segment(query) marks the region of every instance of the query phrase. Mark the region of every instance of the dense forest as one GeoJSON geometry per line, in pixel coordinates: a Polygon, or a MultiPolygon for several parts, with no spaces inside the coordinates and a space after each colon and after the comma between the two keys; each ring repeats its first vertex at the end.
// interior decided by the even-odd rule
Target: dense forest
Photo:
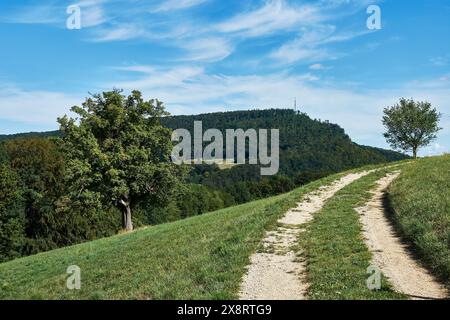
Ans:
{"type": "MultiPolygon", "coordinates": [[[[273,109],[217,113],[189,116],[163,116],[159,118],[161,125],[169,129],[185,128],[192,131],[194,121],[202,120],[204,129],[217,128],[223,132],[227,129],[270,129],[275,128],[280,130],[280,169],[278,175],[262,178],[258,165],[240,165],[222,170],[218,165],[204,165],[186,166],[187,175],[180,174],[177,188],[165,201],[141,202],[134,207],[133,224],[137,226],[162,223],[200,214],[233,205],[285,192],[328,174],[368,164],[387,162],[404,159],[404,155],[394,152],[355,144],[338,125],[311,119],[305,114],[290,110],[273,109]]],[[[0,137],[0,261],[31,254],[115,234],[122,228],[121,217],[118,207],[75,194],[70,190],[75,176],[83,174],[74,169],[62,131],[21,134],[0,137]]]]}
{"type": "Polygon", "coordinates": [[[240,203],[288,191],[295,187],[329,174],[365,165],[401,160],[407,158],[402,154],[387,150],[359,145],[353,142],[340,126],[325,121],[313,120],[305,114],[289,109],[271,109],[267,110],[258,110],[215,113],[190,116],[176,116],[163,118],[161,123],[174,130],[180,128],[188,129],[193,136],[194,121],[202,121],[204,131],[210,128],[216,128],[223,132],[225,137],[225,129],[280,129],[280,171],[275,177],[262,177],[258,166],[252,165],[240,165],[227,170],[221,170],[217,165],[198,165],[193,168],[188,178],[190,182],[204,185],[214,189],[222,190],[231,195],[236,203],[240,203]]]}

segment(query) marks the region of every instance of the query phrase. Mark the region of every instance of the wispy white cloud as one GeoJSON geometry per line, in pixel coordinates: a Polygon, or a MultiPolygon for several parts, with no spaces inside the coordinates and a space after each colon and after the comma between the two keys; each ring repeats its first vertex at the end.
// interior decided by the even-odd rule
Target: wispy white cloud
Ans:
{"type": "Polygon", "coordinates": [[[149,35],[146,31],[135,24],[120,24],[113,27],[111,27],[98,29],[95,36],[90,40],[96,42],[102,42],[121,41],[139,38],[145,37],[149,37],[149,35]]]}
{"type": "Polygon", "coordinates": [[[152,8],[151,12],[164,12],[176,10],[187,9],[192,7],[197,6],[206,2],[210,0],[167,0],[153,9],[152,8]]]}
{"type": "Polygon", "coordinates": [[[217,25],[216,29],[223,33],[245,38],[263,36],[278,33],[296,32],[299,36],[286,42],[271,52],[270,57],[282,63],[291,63],[299,61],[307,62],[335,59],[339,56],[326,46],[333,43],[349,41],[357,37],[370,33],[368,30],[340,31],[332,22],[342,15],[347,15],[351,12],[357,12],[369,2],[362,0],[348,0],[322,1],[294,4],[285,0],[267,0],[263,6],[251,11],[239,14],[217,25]],[[339,12],[346,12],[345,14],[339,12]]]}
{"type": "Polygon", "coordinates": [[[433,65],[438,66],[446,66],[450,65],[450,55],[445,55],[443,56],[439,56],[431,58],[430,61],[433,65]]]}
{"type": "Polygon", "coordinates": [[[103,5],[109,1],[107,0],[82,0],[75,4],[79,5],[82,11],[81,22],[81,26],[84,28],[93,27],[101,25],[108,21],[108,17],[104,9],[103,5]]]}
{"type": "Polygon", "coordinates": [[[323,65],[319,63],[315,63],[317,64],[313,64],[309,66],[309,69],[317,71],[322,70],[324,70],[329,69],[323,65]]]}
{"type": "Polygon", "coordinates": [[[369,31],[349,32],[345,32],[337,33],[335,25],[322,25],[312,28],[303,28],[302,33],[298,38],[283,45],[274,51],[271,55],[273,58],[285,63],[292,63],[300,60],[307,61],[311,61],[332,60],[337,58],[337,54],[331,52],[329,48],[326,45],[333,43],[348,41],[354,38],[370,33],[369,31]]]}
{"type": "MultiPolygon", "coordinates": [[[[1,21],[6,23],[27,24],[54,24],[62,21],[61,15],[56,14],[58,9],[54,5],[50,5],[40,4],[42,5],[30,6],[26,6],[21,8],[14,12],[10,12],[7,16],[2,16],[1,21]]],[[[62,11],[63,15],[66,11],[62,11]]]]}
{"type": "Polygon", "coordinates": [[[283,62],[289,63],[301,60],[309,61],[314,60],[318,61],[333,58],[333,56],[328,52],[326,48],[320,48],[320,43],[331,37],[335,31],[336,27],[331,25],[325,25],[327,26],[322,26],[309,30],[304,29],[303,34],[298,38],[283,45],[272,53],[272,57],[283,62]]]}
{"type": "Polygon", "coordinates": [[[407,85],[408,85],[409,88],[418,89],[424,88],[435,89],[443,89],[448,88],[450,91],[450,84],[449,79],[450,79],[448,75],[445,75],[445,76],[423,80],[415,80],[409,81],[407,85]]]}
{"type": "MultiPolygon", "coordinates": [[[[69,5],[67,2],[66,4],[56,1],[38,2],[28,5],[9,13],[7,17],[2,17],[1,22],[20,24],[45,24],[54,25],[60,27],[64,27],[68,16],[66,10],[69,5]]],[[[81,0],[70,4],[80,6],[81,12],[81,26],[84,28],[94,27],[103,24],[108,20],[108,16],[105,14],[104,5],[112,0],[81,0]]]]}
{"type": "Polygon", "coordinates": [[[319,11],[315,6],[309,5],[294,6],[289,4],[283,0],[269,0],[263,6],[253,11],[239,14],[226,21],[219,24],[216,27],[218,31],[226,33],[238,33],[244,36],[259,36],[269,34],[274,32],[291,30],[299,25],[313,24],[321,20],[321,15],[319,11]]]}
{"type": "Polygon", "coordinates": [[[41,91],[29,91],[13,86],[4,86],[0,88],[0,111],[1,109],[0,119],[19,122],[28,123],[36,125],[45,125],[51,128],[56,128],[56,118],[68,113],[71,107],[82,102],[82,96],[78,96],[61,92],[41,91]]]}
{"type": "Polygon", "coordinates": [[[427,156],[433,156],[440,155],[446,152],[449,152],[450,150],[439,143],[435,142],[436,143],[433,143],[429,146],[425,147],[423,151],[422,149],[422,155],[427,156]]]}
{"type": "Polygon", "coordinates": [[[189,53],[181,60],[190,61],[207,61],[209,62],[222,60],[229,56],[233,50],[233,48],[229,41],[228,41],[223,38],[212,37],[206,38],[196,39],[192,41],[187,41],[179,46],[183,48],[189,53]]]}

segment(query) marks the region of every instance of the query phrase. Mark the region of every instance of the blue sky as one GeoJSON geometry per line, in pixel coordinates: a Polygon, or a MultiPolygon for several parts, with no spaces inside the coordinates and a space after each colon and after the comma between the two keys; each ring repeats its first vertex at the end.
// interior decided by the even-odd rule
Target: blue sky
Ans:
{"type": "Polygon", "coordinates": [[[157,98],[165,102],[166,108],[173,114],[192,114],[217,111],[275,107],[280,108],[293,107],[294,97],[300,109],[312,117],[337,123],[358,143],[382,147],[387,147],[382,136],[383,128],[380,122],[383,108],[393,104],[401,97],[430,101],[443,115],[439,140],[421,153],[426,155],[450,152],[450,2],[446,0],[317,0],[259,0],[249,1],[227,0],[133,0],[33,1],[17,0],[0,2],[0,134],[57,129],[56,118],[67,113],[71,106],[82,102],[89,92],[99,92],[117,87],[125,90],[140,89],[147,98],[157,98]],[[81,30],[70,30],[66,28],[67,6],[76,4],[81,8],[81,30]],[[382,30],[368,30],[366,23],[368,6],[373,4],[381,8],[382,30]]]}

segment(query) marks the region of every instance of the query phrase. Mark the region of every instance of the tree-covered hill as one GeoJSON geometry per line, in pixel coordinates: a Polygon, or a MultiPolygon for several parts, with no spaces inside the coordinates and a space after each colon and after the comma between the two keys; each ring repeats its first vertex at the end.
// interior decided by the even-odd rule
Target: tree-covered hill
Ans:
{"type": "MultiPolygon", "coordinates": [[[[353,142],[341,126],[329,122],[312,119],[307,115],[290,109],[269,109],[265,110],[231,111],[196,115],[169,116],[162,119],[163,124],[173,130],[180,128],[188,129],[193,136],[194,121],[202,121],[204,131],[210,128],[217,128],[225,134],[225,129],[280,129],[280,165],[279,176],[285,176],[298,180],[297,185],[325,175],[360,166],[401,160],[408,157],[400,153],[383,149],[359,145],[353,142]]],[[[200,183],[214,188],[225,189],[235,189],[236,182],[260,181],[259,166],[238,166],[224,171],[215,166],[207,166],[196,166],[192,174],[191,182],[200,183]]],[[[61,135],[57,130],[52,132],[19,134],[10,136],[0,136],[0,141],[18,137],[39,136],[44,137],[61,135]]]]}
{"type": "Polygon", "coordinates": [[[287,109],[271,109],[269,110],[254,110],[204,114],[191,116],[176,116],[164,118],[163,123],[172,129],[185,128],[192,132],[194,121],[202,121],[204,130],[211,128],[217,128],[223,132],[227,129],[280,129],[280,174],[292,175],[301,171],[320,170],[335,172],[367,164],[394,161],[407,158],[399,153],[381,149],[363,146],[353,143],[350,138],[341,127],[336,124],[311,119],[306,114],[287,109]]]}
{"type": "MultiPolygon", "coordinates": [[[[405,155],[387,150],[359,145],[353,142],[341,127],[336,124],[312,119],[305,114],[288,109],[271,109],[267,110],[256,110],[214,113],[189,116],[176,116],[163,118],[163,123],[171,129],[183,128],[189,130],[193,136],[194,121],[202,121],[204,131],[210,128],[215,128],[221,130],[225,136],[225,129],[280,129],[280,168],[279,175],[311,181],[308,177],[316,178],[323,175],[357,167],[364,165],[395,161],[407,158],[405,155]]],[[[227,181],[234,184],[238,181],[260,180],[259,168],[252,166],[238,166],[226,171],[216,170],[209,168],[202,168],[197,166],[195,182],[200,182],[209,186],[219,186],[225,188],[230,185],[227,181]],[[209,171],[205,177],[204,171],[209,171]]]]}

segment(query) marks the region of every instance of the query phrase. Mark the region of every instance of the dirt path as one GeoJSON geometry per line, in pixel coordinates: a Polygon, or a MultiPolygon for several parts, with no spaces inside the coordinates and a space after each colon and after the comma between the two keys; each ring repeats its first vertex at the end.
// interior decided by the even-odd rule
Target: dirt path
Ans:
{"type": "Polygon", "coordinates": [[[251,262],[241,284],[240,299],[245,300],[298,300],[305,299],[305,295],[308,285],[304,278],[305,264],[295,254],[293,248],[297,243],[298,237],[304,230],[302,226],[313,219],[313,214],[321,209],[326,201],[332,197],[337,192],[346,186],[371,172],[367,171],[359,173],[347,175],[328,186],[321,187],[316,191],[305,196],[303,201],[295,208],[290,210],[278,222],[279,227],[275,230],[267,233],[261,244],[261,249],[250,257],[251,262]]]}
{"type": "Polygon", "coordinates": [[[364,207],[356,209],[361,215],[361,221],[364,227],[364,234],[367,246],[373,254],[373,264],[377,266],[389,280],[396,291],[406,294],[415,299],[426,298],[432,298],[437,299],[447,297],[447,291],[430,275],[428,271],[424,268],[413,258],[408,247],[399,238],[389,220],[386,218],[383,201],[386,189],[398,176],[400,172],[395,172],[379,180],[377,188],[372,191],[373,197],[364,207]]]}

